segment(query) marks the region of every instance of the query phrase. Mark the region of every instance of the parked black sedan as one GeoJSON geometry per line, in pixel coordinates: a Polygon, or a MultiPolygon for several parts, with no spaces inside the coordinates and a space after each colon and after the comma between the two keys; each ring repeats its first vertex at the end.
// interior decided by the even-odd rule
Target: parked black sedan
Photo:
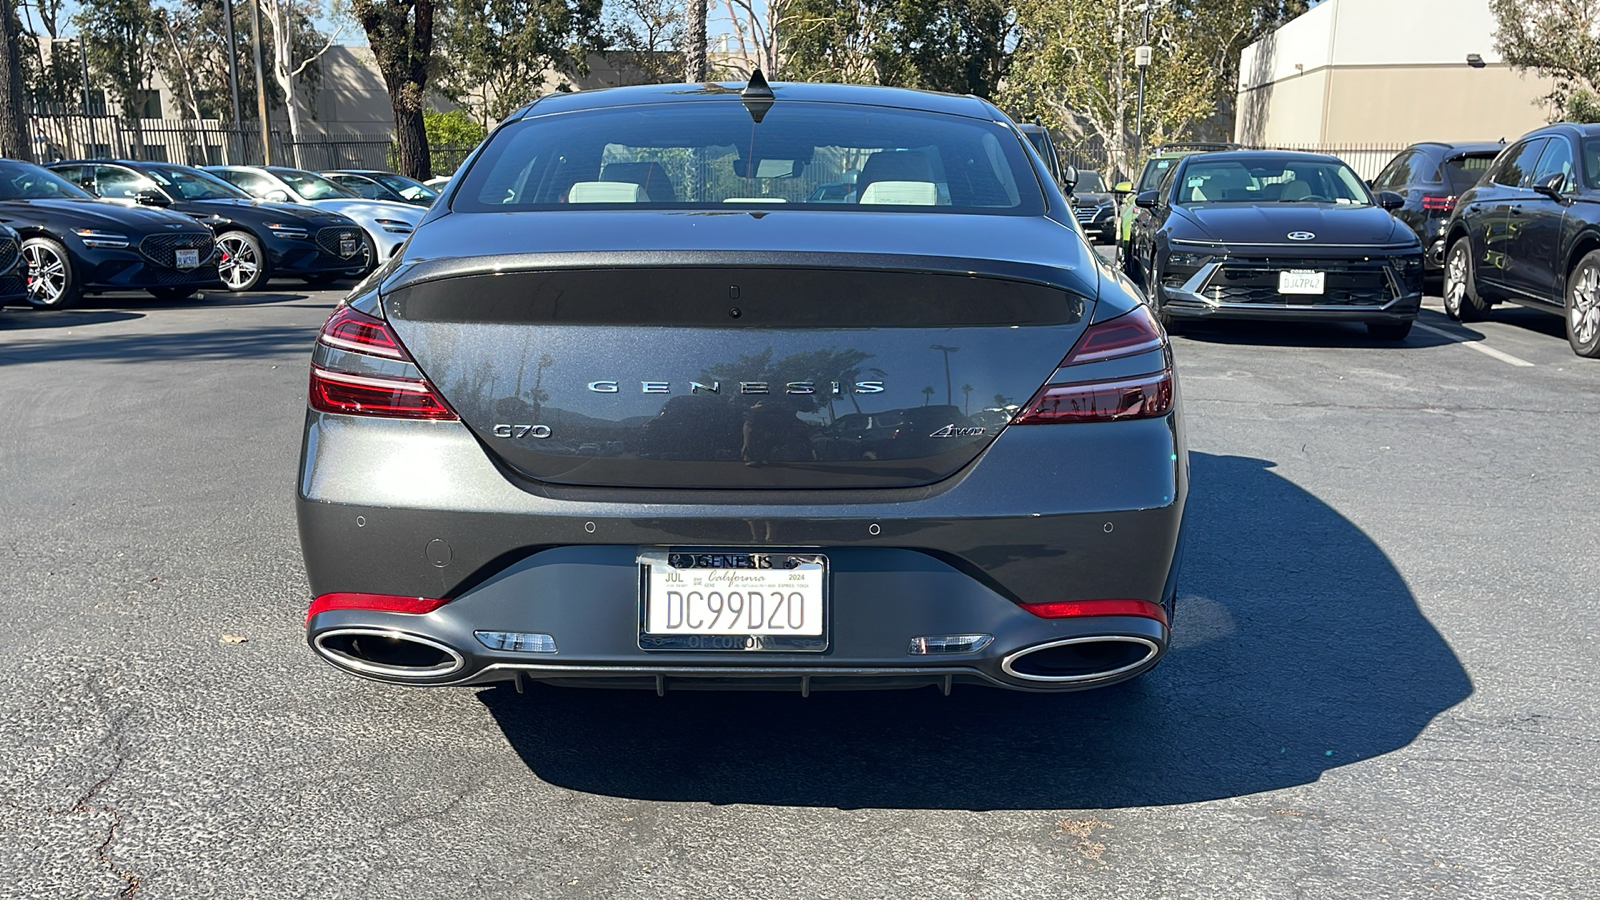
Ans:
{"type": "Polygon", "coordinates": [[[1463,194],[1447,227],[1444,302],[1446,313],[1459,321],[1483,319],[1491,306],[1504,300],[1564,316],[1569,343],[1576,354],[1590,358],[1600,357],[1600,125],[1557,124],[1532,132],[1506,149],[1475,187],[1463,194]]]}
{"type": "Polygon", "coordinates": [[[220,253],[218,272],[225,286],[232,291],[248,291],[263,285],[274,275],[298,277],[313,283],[360,276],[365,271],[365,258],[361,255],[363,230],[353,220],[338,214],[291,205],[261,202],[209,173],[193,167],[162,163],[94,160],[55,163],[47,167],[103,199],[123,205],[163,207],[192,217],[213,228],[220,253]]]}
{"type": "Polygon", "coordinates": [[[1405,205],[1394,211],[1394,215],[1416,232],[1425,249],[1424,276],[1436,277],[1442,274],[1444,257],[1444,230],[1460,196],[1476,184],[1505,145],[1501,143],[1458,143],[1422,142],[1411,146],[1397,154],[1370,184],[1375,191],[1393,191],[1405,198],[1405,205]]]}
{"type": "Polygon", "coordinates": [[[1170,168],[1157,190],[1140,193],[1134,202],[1149,213],[1136,219],[1132,238],[1134,273],[1162,320],[1229,318],[1308,321],[1323,320],[1364,322],[1373,337],[1385,340],[1405,339],[1419,311],[1422,289],[1422,248],[1415,234],[1388,213],[1404,204],[1404,198],[1387,191],[1375,196],[1346,164],[1332,156],[1274,151],[1232,151],[1191,155],[1170,168]]]}
{"type": "Polygon", "coordinates": [[[27,270],[29,304],[39,308],[61,308],[86,292],[144,290],[161,299],[186,298],[202,288],[218,284],[216,242],[210,230],[186,216],[155,209],[129,209],[101,202],[51,171],[29,163],[0,159],[0,224],[7,224],[23,237],[20,250],[27,270]]]}
{"type": "Polygon", "coordinates": [[[1106,186],[1098,172],[1080,170],[1078,180],[1070,193],[1077,220],[1086,235],[1096,242],[1110,243],[1115,240],[1118,220],[1115,196],[1106,186]]]}

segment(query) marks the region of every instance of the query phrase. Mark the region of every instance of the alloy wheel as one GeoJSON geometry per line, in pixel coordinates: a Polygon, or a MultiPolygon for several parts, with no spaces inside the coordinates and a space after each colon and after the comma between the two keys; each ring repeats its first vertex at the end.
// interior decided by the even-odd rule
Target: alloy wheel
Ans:
{"type": "Polygon", "coordinates": [[[61,303],[69,278],[66,261],[50,247],[35,244],[23,247],[21,253],[27,268],[27,297],[30,304],[42,307],[53,307],[61,303]]]}
{"type": "Polygon", "coordinates": [[[1445,282],[1443,294],[1443,301],[1447,314],[1453,319],[1460,319],[1464,296],[1466,291],[1467,267],[1466,253],[1461,250],[1452,250],[1446,264],[1445,282]]]}
{"type": "Polygon", "coordinates": [[[1591,263],[1581,268],[1572,288],[1568,312],[1572,334],[1577,342],[1586,345],[1593,343],[1600,330],[1600,268],[1591,263]]]}
{"type": "Polygon", "coordinates": [[[255,283],[260,269],[260,262],[255,249],[250,243],[237,236],[225,236],[218,240],[218,247],[221,253],[218,269],[219,276],[229,289],[235,291],[246,290],[255,283]]]}

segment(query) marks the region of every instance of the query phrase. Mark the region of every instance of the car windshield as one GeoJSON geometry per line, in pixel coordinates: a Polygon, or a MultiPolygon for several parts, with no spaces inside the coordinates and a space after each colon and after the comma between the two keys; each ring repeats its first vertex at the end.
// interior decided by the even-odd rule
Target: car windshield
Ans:
{"type": "Polygon", "coordinates": [[[742,103],[712,100],[640,105],[535,117],[501,128],[465,176],[451,209],[470,212],[616,207],[699,209],[786,204],[814,209],[854,208],[996,214],[1042,214],[1043,198],[1017,134],[995,122],[950,115],[836,103],[776,102],[757,123],[742,103]]]}
{"type": "Polygon", "coordinates": [[[1250,204],[1284,202],[1329,203],[1344,205],[1372,205],[1371,196],[1358,176],[1343,163],[1331,160],[1288,158],[1261,158],[1233,159],[1206,157],[1193,160],[1180,174],[1173,202],[1183,204],[1212,203],[1233,203],[1250,204]]]}
{"type": "Polygon", "coordinates": [[[1141,176],[1137,191],[1142,192],[1157,189],[1163,177],[1169,169],[1180,160],[1176,158],[1149,159],[1141,176]]]}
{"type": "Polygon", "coordinates": [[[11,160],[0,160],[0,200],[64,199],[77,200],[94,200],[91,195],[52,172],[35,165],[11,160]]]}
{"type": "Polygon", "coordinates": [[[331,181],[320,176],[304,171],[288,169],[272,169],[271,172],[285,183],[303,200],[342,199],[354,198],[358,195],[331,181]]]}
{"type": "Polygon", "coordinates": [[[437,192],[421,183],[400,175],[391,173],[375,173],[368,176],[394,191],[407,200],[416,200],[420,199],[431,200],[437,197],[437,192]]]}
{"type": "Polygon", "coordinates": [[[1497,154],[1483,154],[1457,157],[1446,160],[1443,165],[1444,178],[1452,194],[1459,195],[1477,183],[1492,164],[1497,154]]]}
{"type": "Polygon", "coordinates": [[[197,170],[174,167],[147,167],[143,173],[162,186],[186,200],[250,199],[248,194],[207,173],[197,170]]]}
{"type": "Polygon", "coordinates": [[[1103,181],[1098,173],[1090,171],[1080,171],[1078,181],[1074,188],[1074,193],[1103,193],[1107,191],[1103,181]]]}

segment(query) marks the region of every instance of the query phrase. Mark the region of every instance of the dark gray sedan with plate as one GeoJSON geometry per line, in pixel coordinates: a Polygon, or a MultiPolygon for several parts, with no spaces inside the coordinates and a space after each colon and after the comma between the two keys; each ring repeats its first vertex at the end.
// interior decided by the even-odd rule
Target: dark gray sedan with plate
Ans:
{"type": "Polygon", "coordinates": [[[1074,210],[1001,112],[980,99],[890,89],[763,82],[746,85],[665,85],[551,95],[508,117],[469,160],[400,253],[358,287],[324,325],[313,356],[298,497],[300,535],[313,595],[305,627],[313,651],[345,672],[398,684],[461,685],[524,679],[588,687],[813,689],[973,685],[1056,692],[1111,684],[1147,672],[1168,649],[1188,474],[1179,392],[1167,337],[1136,290],[1096,258],[1072,223],[1074,210]],[[858,173],[848,198],[815,190],[858,173]]]}

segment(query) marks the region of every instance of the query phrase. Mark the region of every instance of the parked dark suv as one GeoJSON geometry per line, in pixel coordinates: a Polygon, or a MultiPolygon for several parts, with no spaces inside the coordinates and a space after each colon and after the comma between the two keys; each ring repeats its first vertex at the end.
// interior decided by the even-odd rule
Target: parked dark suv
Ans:
{"type": "Polygon", "coordinates": [[[1393,214],[1416,232],[1425,249],[1424,274],[1430,278],[1442,275],[1444,256],[1444,230],[1460,196],[1477,183],[1501,150],[1505,149],[1504,143],[1458,143],[1424,142],[1410,146],[1395,156],[1370,184],[1374,191],[1392,191],[1404,197],[1407,203],[1393,214]]]}
{"type": "Polygon", "coordinates": [[[1478,185],[1463,193],[1446,230],[1444,305],[1450,317],[1467,322],[1484,318],[1492,304],[1507,301],[1564,315],[1570,345],[1579,356],[1600,358],[1600,126],[1562,123],[1534,131],[1502,151],[1478,185]]]}

